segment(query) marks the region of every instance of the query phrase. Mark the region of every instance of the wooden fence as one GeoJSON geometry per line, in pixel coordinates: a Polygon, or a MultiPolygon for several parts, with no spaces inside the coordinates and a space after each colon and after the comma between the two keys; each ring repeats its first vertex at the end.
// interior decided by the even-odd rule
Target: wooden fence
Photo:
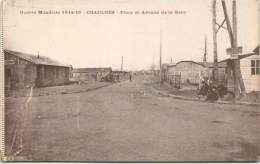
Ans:
{"type": "Polygon", "coordinates": [[[177,73],[171,74],[166,75],[164,80],[170,84],[172,86],[176,88],[180,88],[181,82],[181,72],[177,73]]]}

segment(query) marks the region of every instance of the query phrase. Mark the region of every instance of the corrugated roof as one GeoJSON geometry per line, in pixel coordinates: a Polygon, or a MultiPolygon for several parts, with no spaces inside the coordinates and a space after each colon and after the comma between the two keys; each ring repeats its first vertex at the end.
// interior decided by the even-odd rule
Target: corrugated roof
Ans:
{"type": "Polygon", "coordinates": [[[190,60],[185,61],[187,60],[183,61],[180,61],[175,64],[177,65],[184,62],[189,62],[193,63],[203,66],[205,66],[199,62],[192,61],[190,60]]]}
{"type": "Polygon", "coordinates": [[[7,50],[3,50],[6,52],[10,54],[18,57],[35,64],[42,65],[60,66],[63,67],[71,67],[71,65],[69,65],[63,64],[59,62],[49,58],[45,56],[38,56],[31,54],[24,53],[15,51],[7,50]]]}
{"type": "MultiPolygon", "coordinates": [[[[194,63],[200,65],[204,67],[210,67],[208,68],[214,67],[214,63],[212,62],[205,62],[207,63],[202,62],[190,61],[180,61],[175,64],[169,64],[168,67],[174,67],[180,63],[185,62],[189,62],[194,63]]],[[[218,67],[226,67],[226,64],[224,63],[218,63],[218,67]]]]}

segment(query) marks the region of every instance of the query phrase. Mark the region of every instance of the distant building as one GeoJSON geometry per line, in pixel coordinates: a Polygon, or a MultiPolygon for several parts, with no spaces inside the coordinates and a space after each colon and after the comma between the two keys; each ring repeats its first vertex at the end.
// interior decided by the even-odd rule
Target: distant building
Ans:
{"type": "Polygon", "coordinates": [[[98,80],[97,77],[98,72],[100,74],[106,74],[112,72],[112,68],[110,67],[102,67],[104,68],[100,67],[102,68],[77,68],[72,70],[72,79],[75,81],[87,81],[89,82],[98,80]]]}
{"type": "MultiPolygon", "coordinates": [[[[116,70],[111,72],[114,74],[120,74],[118,75],[123,76],[129,74],[129,72],[125,71],[120,71],[116,70]]],[[[139,72],[136,72],[138,71],[134,72],[136,74],[139,72]]]]}
{"type": "MultiPolygon", "coordinates": [[[[245,87],[245,91],[248,93],[254,91],[260,91],[260,62],[259,49],[259,45],[257,48],[256,47],[252,53],[251,53],[240,55],[238,59],[240,60],[240,68],[243,80],[245,87]]],[[[232,69],[232,64],[231,59],[227,59],[219,62],[227,65],[226,70],[227,76],[227,80],[226,82],[229,89],[229,90],[233,90],[234,88],[234,79],[232,69]],[[227,70],[231,70],[230,72],[227,70]]]]}
{"type": "Polygon", "coordinates": [[[20,52],[12,51],[8,50],[4,50],[5,70],[5,85],[6,89],[14,89],[27,87],[32,86],[40,87],[58,85],[63,85],[69,82],[69,78],[70,74],[71,66],[62,64],[47,57],[37,55],[33,55],[20,52]]]}
{"type": "MultiPolygon", "coordinates": [[[[169,64],[166,71],[166,75],[180,75],[181,79],[180,82],[183,83],[198,84],[200,81],[201,77],[213,78],[212,77],[213,63],[198,62],[192,61],[181,61],[174,64],[169,64]]],[[[219,78],[223,80],[224,80],[225,69],[225,65],[224,67],[222,63],[221,65],[218,66],[219,70],[219,78]]]]}
{"type": "MultiPolygon", "coordinates": [[[[206,76],[210,79],[212,80],[213,78],[214,63],[212,62],[199,62],[200,64],[204,64],[203,65],[206,69],[206,71],[202,72],[201,76],[206,76]]],[[[226,79],[226,67],[227,67],[226,63],[222,63],[218,62],[218,79],[219,83],[220,83],[224,84],[226,79]]]]}

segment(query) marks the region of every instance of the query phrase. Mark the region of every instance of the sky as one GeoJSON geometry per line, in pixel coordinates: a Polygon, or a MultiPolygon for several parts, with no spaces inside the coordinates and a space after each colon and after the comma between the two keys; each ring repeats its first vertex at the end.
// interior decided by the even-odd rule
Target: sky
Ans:
{"type": "MultiPolygon", "coordinates": [[[[162,60],[163,63],[168,63],[172,60],[174,63],[182,60],[187,60],[202,61],[204,52],[204,40],[207,36],[207,58],[209,62],[213,61],[212,6],[212,0],[6,0],[4,4],[4,48],[15,51],[41,55],[47,56],[65,64],[71,64],[74,68],[87,67],[111,67],[116,70],[121,68],[121,59],[122,55],[124,59],[123,66],[123,70],[134,70],[149,69],[152,64],[159,65],[160,46],[161,44],[162,60]],[[39,10],[48,11],[77,10],[83,12],[80,14],[21,14],[21,11],[26,12],[36,12],[39,10]],[[120,14],[120,11],[173,11],[173,14],[120,14]],[[90,10],[111,10],[117,12],[114,14],[85,14],[90,10]],[[175,11],[182,11],[184,14],[174,14],[175,11]]],[[[259,43],[259,2],[256,0],[237,0],[238,46],[243,46],[243,53],[251,52],[259,43]]],[[[229,37],[226,30],[222,29],[217,33],[218,53],[218,60],[222,60],[229,57],[226,53],[226,48],[230,47],[229,37]]],[[[224,18],[220,0],[217,0],[217,22],[221,23],[224,18]]],[[[231,11],[232,11],[231,0],[226,0],[230,19],[232,18],[231,11]]]]}

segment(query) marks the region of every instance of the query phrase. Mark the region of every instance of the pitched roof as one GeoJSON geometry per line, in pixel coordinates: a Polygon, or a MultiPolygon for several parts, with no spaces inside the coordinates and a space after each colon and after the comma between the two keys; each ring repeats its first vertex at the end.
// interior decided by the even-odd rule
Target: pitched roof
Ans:
{"type": "MultiPolygon", "coordinates": [[[[207,63],[202,62],[190,61],[180,61],[175,64],[169,64],[168,67],[174,67],[180,63],[185,62],[190,62],[200,65],[204,67],[210,67],[208,68],[214,67],[214,63],[212,62],[205,62],[207,63]]],[[[218,67],[226,67],[226,64],[224,63],[218,63],[218,67]]]]}
{"type": "Polygon", "coordinates": [[[258,54],[259,54],[259,45],[252,51],[254,52],[258,54]]]}
{"type": "MultiPolygon", "coordinates": [[[[239,60],[253,55],[256,55],[256,53],[249,53],[247,54],[239,55],[238,58],[239,60]]],[[[232,59],[228,58],[226,59],[225,59],[219,62],[221,63],[232,59]]],[[[259,55],[259,54],[258,53],[258,55],[259,55]]]]}
{"type": "Polygon", "coordinates": [[[35,64],[42,65],[60,66],[63,67],[71,67],[71,65],[67,65],[60,63],[59,62],[49,58],[45,56],[38,56],[31,54],[24,53],[15,51],[13,51],[5,49],[4,52],[18,57],[35,64]]]}
{"type": "Polygon", "coordinates": [[[204,65],[198,62],[193,61],[189,60],[191,61],[187,60],[188,61],[180,61],[175,64],[177,65],[184,62],[189,62],[194,63],[199,65],[204,66],[204,65]]]}
{"type": "MultiPolygon", "coordinates": [[[[238,59],[242,59],[253,55],[259,55],[259,44],[253,51],[252,53],[249,53],[241,55],[238,56],[238,59]]],[[[232,59],[228,58],[226,59],[225,59],[219,62],[224,62],[232,59]]]]}

